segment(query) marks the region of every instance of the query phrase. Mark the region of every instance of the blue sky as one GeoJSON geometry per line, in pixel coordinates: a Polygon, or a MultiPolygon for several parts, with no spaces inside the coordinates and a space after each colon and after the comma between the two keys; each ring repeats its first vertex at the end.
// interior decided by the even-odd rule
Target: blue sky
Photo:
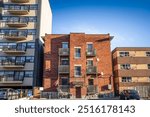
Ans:
{"type": "Polygon", "coordinates": [[[110,33],[114,38],[111,44],[113,50],[116,47],[150,47],[150,0],[50,0],[53,16],[53,33],[56,34],[67,34],[71,32],[83,32],[91,34],[97,33],[102,34],[110,33]]]}

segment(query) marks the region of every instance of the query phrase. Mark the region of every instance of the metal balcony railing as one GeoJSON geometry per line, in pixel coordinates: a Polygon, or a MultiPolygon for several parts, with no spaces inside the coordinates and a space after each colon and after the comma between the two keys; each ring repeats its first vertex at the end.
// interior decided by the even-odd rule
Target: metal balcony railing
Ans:
{"type": "Polygon", "coordinates": [[[24,68],[25,64],[25,61],[16,61],[12,60],[8,59],[10,60],[2,60],[1,62],[1,66],[5,68],[24,68]]]}
{"type": "Polygon", "coordinates": [[[17,33],[8,33],[4,34],[4,38],[10,40],[26,40],[27,38],[27,34],[25,33],[19,32],[15,32],[17,33]]]}
{"type": "Polygon", "coordinates": [[[6,75],[2,75],[4,76],[0,76],[0,83],[5,84],[11,84],[15,83],[16,85],[16,83],[20,84],[23,83],[24,79],[24,76],[20,76],[10,77],[6,75]]]}
{"type": "Polygon", "coordinates": [[[3,52],[7,53],[8,54],[25,54],[26,51],[26,47],[24,46],[4,46],[3,48],[3,52]]]}
{"type": "Polygon", "coordinates": [[[12,15],[27,15],[29,12],[29,8],[24,7],[26,8],[18,8],[20,9],[13,7],[15,8],[9,8],[7,11],[12,15]]]}
{"type": "Polygon", "coordinates": [[[94,56],[92,57],[96,56],[96,50],[94,49],[88,49],[87,48],[86,53],[87,58],[89,55],[89,57],[92,56],[90,57],[94,56]]]}
{"type": "Polygon", "coordinates": [[[9,22],[8,20],[6,24],[10,27],[19,27],[17,28],[23,27],[27,27],[28,23],[28,21],[24,20],[20,20],[16,21],[14,20],[10,20],[9,22]]]}
{"type": "Polygon", "coordinates": [[[60,65],[58,69],[59,74],[68,74],[69,72],[69,65],[60,65]]]}
{"type": "Polygon", "coordinates": [[[63,92],[69,92],[69,87],[70,89],[69,85],[59,85],[60,90],[63,92]]]}
{"type": "Polygon", "coordinates": [[[68,56],[69,54],[69,48],[59,48],[59,55],[62,56],[68,56]]]}
{"type": "Polygon", "coordinates": [[[96,85],[88,85],[87,88],[87,93],[90,94],[94,94],[98,92],[98,86],[96,85]]]}
{"type": "Polygon", "coordinates": [[[87,66],[86,73],[89,74],[97,74],[97,67],[95,66],[87,66]]]}
{"type": "Polygon", "coordinates": [[[12,3],[26,3],[30,2],[30,0],[11,0],[12,3]]]}

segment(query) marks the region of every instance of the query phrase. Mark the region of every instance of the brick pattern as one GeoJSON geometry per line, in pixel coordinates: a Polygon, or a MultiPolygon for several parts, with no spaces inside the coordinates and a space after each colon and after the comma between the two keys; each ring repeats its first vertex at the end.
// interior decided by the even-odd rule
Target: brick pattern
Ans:
{"type": "Polygon", "coordinates": [[[92,75],[92,78],[94,78],[94,85],[98,85],[98,89],[99,93],[104,92],[102,91],[106,90],[110,92],[113,92],[113,88],[109,91],[107,87],[109,83],[113,86],[112,70],[111,50],[110,47],[110,35],[108,34],[92,34],[76,33],[72,33],[69,35],[65,35],[49,34],[45,36],[44,58],[44,69],[43,84],[45,91],[56,91],[57,85],[60,81],[60,77],[65,75],[59,75],[58,72],[59,58],[60,60],[59,53],[59,48],[61,48],[62,42],[67,42],[69,43],[70,55],[68,56],[70,61],[70,74],[66,75],[70,78],[70,92],[75,98],[76,96],[76,86],[73,85],[73,82],[77,80],[83,82],[83,86],[81,86],[81,97],[83,97],[87,95],[87,91],[88,81],[91,77],[91,75],[87,75],[86,72],[86,66],[87,60],[88,58],[93,59],[93,62],[96,67],[97,65],[98,74],[92,75]],[[92,57],[87,57],[86,54],[86,47],[87,42],[92,42],[93,44],[94,49],[96,49],[96,56],[92,57]],[[75,78],[74,75],[74,65],[81,65],[81,69],[82,75],[80,78],[75,78]],[[75,51],[74,47],[81,47],[81,56],[78,60],[74,57],[75,51]],[[102,77],[101,75],[102,71],[104,75],[102,77]],[[97,58],[99,58],[99,62],[97,62],[97,58]]]}

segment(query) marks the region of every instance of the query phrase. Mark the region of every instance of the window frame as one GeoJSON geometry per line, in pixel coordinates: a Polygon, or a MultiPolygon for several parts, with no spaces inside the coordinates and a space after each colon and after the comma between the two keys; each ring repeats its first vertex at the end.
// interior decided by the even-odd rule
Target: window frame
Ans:
{"type": "Polygon", "coordinates": [[[74,58],[78,59],[81,58],[81,47],[74,47],[74,58]],[[79,54],[77,50],[78,49],[80,50],[79,54]],[[78,55],[79,55],[79,56],[78,57],[78,55]]]}
{"type": "Polygon", "coordinates": [[[81,77],[82,75],[82,66],[80,65],[75,65],[74,68],[74,76],[77,77],[81,77]],[[81,69],[79,70],[81,71],[76,71],[76,67],[79,67],[81,69]],[[79,74],[77,73],[79,72],[79,74]]]}

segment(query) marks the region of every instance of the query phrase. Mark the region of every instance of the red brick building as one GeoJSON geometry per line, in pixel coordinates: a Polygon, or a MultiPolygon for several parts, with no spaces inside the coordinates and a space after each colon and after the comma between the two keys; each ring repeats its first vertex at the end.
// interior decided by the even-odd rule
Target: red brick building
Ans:
{"type": "Polygon", "coordinates": [[[64,94],[70,94],[70,98],[84,98],[90,95],[93,95],[101,93],[101,94],[106,93],[112,93],[113,91],[112,65],[111,55],[110,42],[113,37],[108,34],[95,34],[75,33],[72,33],[68,34],[46,34],[45,36],[44,59],[44,67],[43,82],[44,92],[56,94],[58,93],[59,95],[64,94]]]}

